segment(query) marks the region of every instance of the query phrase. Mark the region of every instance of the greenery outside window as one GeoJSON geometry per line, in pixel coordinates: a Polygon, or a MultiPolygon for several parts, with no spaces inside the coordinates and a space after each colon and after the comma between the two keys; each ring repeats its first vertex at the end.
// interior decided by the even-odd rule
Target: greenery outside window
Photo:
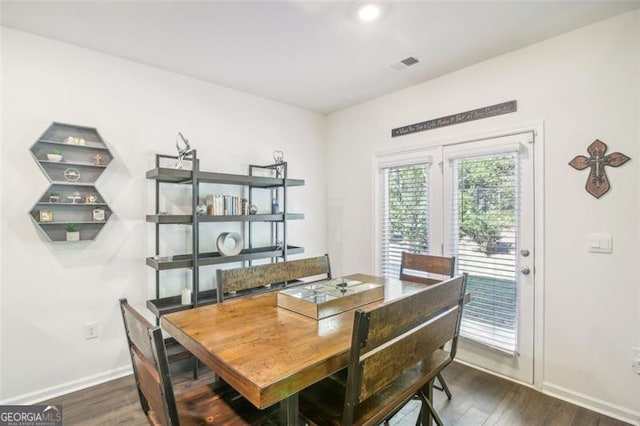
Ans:
{"type": "Polygon", "coordinates": [[[429,253],[429,173],[431,165],[426,163],[381,168],[382,198],[382,227],[381,256],[380,263],[383,276],[397,278],[399,274],[402,251],[408,251],[418,253],[429,253]]]}

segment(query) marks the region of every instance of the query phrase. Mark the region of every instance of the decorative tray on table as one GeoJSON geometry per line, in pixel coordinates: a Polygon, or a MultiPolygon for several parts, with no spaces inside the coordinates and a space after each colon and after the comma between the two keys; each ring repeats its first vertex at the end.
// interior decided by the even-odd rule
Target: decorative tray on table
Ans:
{"type": "Polygon", "coordinates": [[[277,295],[277,305],[303,315],[316,319],[322,319],[384,298],[384,286],[380,284],[369,283],[341,278],[319,281],[280,291],[277,295]]]}

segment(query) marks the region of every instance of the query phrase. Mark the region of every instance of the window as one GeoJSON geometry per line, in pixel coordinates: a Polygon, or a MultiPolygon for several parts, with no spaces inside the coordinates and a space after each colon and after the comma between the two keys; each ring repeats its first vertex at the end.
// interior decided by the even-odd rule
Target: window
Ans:
{"type": "Polygon", "coordinates": [[[418,253],[427,253],[429,249],[429,206],[429,173],[431,165],[426,163],[381,168],[381,217],[382,221],[381,234],[381,256],[380,263],[382,276],[398,278],[402,251],[408,251],[418,253]]]}

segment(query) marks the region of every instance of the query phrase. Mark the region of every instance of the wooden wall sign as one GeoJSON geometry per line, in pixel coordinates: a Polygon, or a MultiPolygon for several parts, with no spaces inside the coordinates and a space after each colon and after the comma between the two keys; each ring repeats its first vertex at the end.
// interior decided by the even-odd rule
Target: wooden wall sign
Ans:
{"type": "Polygon", "coordinates": [[[578,170],[582,170],[588,167],[591,168],[585,187],[588,192],[596,198],[600,198],[604,194],[611,188],[605,170],[605,166],[618,167],[631,159],[622,153],[616,152],[606,155],[605,154],[608,148],[606,144],[597,139],[587,147],[587,151],[590,157],[580,155],[571,160],[568,164],[578,170]]]}
{"type": "Polygon", "coordinates": [[[462,123],[491,117],[504,114],[515,112],[517,111],[517,101],[513,100],[506,102],[484,107],[464,112],[425,121],[397,128],[392,129],[391,136],[395,137],[409,134],[462,123]]]}

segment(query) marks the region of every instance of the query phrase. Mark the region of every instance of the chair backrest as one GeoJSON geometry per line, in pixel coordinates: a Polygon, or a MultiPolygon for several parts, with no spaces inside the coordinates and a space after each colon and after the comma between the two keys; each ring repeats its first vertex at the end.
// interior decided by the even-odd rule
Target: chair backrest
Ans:
{"type": "Polygon", "coordinates": [[[437,279],[421,275],[417,275],[416,272],[423,273],[436,274],[442,276],[442,278],[453,277],[455,269],[455,257],[446,257],[431,255],[402,252],[402,256],[399,279],[403,280],[410,281],[431,285],[441,281],[441,279],[437,279]]]}
{"type": "Polygon", "coordinates": [[[218,301],[222,301],[223,295],[232,292],[246,290],[265,286],[271,284],[295,280],[320,275],[324,275],[328,279],[332,278],[329,258],[328,254],[318,257],[295,260],[226,270],[217,269],[217,283],[218,301]]]}
{"type": "Polygon", "coordinates": [[[160,327],[154,326],[128,304],[127,300],[123,298],[120,303],[136,384],[143,411],[149,417],[149,410],[153,410],[156,418],[162,425],[178,425],[179,423],[177,407],[171,381],[165,345],[160,327]]]}
{"type": "Polygon", "coordinates": [[[352,423],[356,406],[402,376],[405,372],[428,358],[448,341],[452,340],[452,347],[447,360],[454,358],[456,349],[467,278],[465,274],[436,284],[417,293],[385,303],[369,311],[358,309],[355,313],[343,415],[343,424],[347,425],[352,423]]]}

